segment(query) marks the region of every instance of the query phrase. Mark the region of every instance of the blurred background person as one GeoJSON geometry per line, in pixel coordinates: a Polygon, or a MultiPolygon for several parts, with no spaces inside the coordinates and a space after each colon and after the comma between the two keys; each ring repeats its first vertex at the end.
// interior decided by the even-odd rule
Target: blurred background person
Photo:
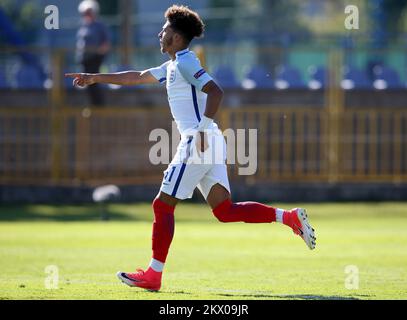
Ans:
{"type": "MultiPolygon", "coordinates": [[[[110,49],[110,42],[108,30],[106,26],[102,22],[98,21],[99,6],[98,2],[91,0],[84,0],[78,5],[78,10],[82,18],[82,24],[77,33],[76,55],[77,61],[82,65],[84,73],[99,73],[103,61],[110,49]]],[[[102,89],[97,83],[86,87],[90,98],[91,105],[96,106],[102,106],[104,103],[104,97],[102,89]]]]}

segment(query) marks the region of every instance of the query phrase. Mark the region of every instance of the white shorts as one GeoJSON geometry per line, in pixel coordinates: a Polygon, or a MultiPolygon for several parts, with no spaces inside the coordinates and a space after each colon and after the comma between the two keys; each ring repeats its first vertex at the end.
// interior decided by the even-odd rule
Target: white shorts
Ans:
{"type": "Polygon", "coordinates": [[[224,187],[230,192],[230,187],[227,173],[226,158],[226,145],[225,140],[221,132],[217,129],[208,133],[208,149],[203,153],[197,152],[196,145],[196,137],[183,137],[178,145],[176,153],[172,161],[164,172],[164,175],[160,190],[165,193],[180,200],[191,198],[194,190],[197,186],[205,199],[206,199],[213,185],[218,183],[224,187]]]}

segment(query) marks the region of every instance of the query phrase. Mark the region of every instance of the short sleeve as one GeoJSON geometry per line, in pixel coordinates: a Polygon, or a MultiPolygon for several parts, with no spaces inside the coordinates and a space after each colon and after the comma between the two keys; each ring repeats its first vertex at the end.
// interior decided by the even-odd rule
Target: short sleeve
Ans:
{"type": "Polygon", "coordinates": [[[212,79],[206,72],[202,67],[197,57],[193,54],[188,54],[178,58],[178,68],[180,72],[185,79],[187,81],[193,85],[201,91],[205,84],[212,80],[212,79]]]}
{"type": "Polygon", "coordinates": [[[167,70],[167,66],[169,62],[170,61],[168,61],[157,67],[151,68],[144,71],[146,71],[150,72],[151,75],[155,78],[161,83],[165,82],[166,80],[167,70]]]}

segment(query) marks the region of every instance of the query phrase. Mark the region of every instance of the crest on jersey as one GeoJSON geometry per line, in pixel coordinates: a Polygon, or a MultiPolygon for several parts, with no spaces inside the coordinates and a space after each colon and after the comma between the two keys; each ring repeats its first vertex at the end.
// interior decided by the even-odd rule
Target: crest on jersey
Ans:
{"type": "Polygon", "coordinates": [[[170,69],[170,73],[169,82],[172,83],[175,81],[176,77],[176,69],[172,69],[171,71],[170,69]]]}

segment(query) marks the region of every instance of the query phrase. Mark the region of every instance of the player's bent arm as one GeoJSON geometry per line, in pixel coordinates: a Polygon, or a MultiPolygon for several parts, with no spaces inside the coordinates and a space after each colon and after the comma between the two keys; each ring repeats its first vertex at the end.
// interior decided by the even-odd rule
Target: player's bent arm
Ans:
{"type": "Polygon", "coordinates": [[[213,119],[218,110],[223,97],[223,90],[212,80],[211,80],[203,86],[202,91],[207,94],[206,108],[203,116],[213,119]]]}
{"type": "Polygon", "coordinates": [[[205,130],[210,128],[213,122],[213,119],[218,110],[223,97],[223,91],[212,79],[202,87],[202,91],[207,94],[206,106],[205,108],[204,115],[202,116],[197,128],[200,133],[200,139],[197,139],[196,143],[197,149],[203,152],[208,148],[207,136],[206,135],[205,130]]]}
{"type": "Polygon", "coordinates": [[[114,73],[100,73],[96,74],[84,73],[68,73],[64,76],[74,78],[73,84],[78,86],[82,86],[89,85],[96,83],[104,83],[122,85],[132,85],[143,84],[158,83],[157,79],[148,71],[126,71],[114,73]]]}

